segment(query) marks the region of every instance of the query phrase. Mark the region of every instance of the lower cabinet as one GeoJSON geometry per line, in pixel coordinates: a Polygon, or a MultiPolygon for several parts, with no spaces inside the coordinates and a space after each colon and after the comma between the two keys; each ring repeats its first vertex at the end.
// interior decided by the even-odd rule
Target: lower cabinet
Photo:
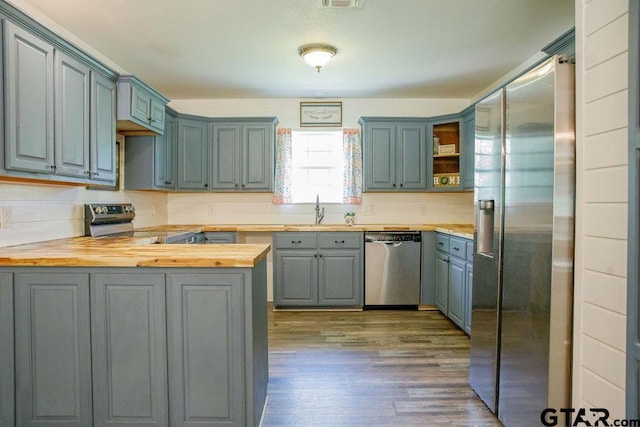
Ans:
{"type": "Polygon", "coordinates": [[[169,381],[170,389],[178,392],[170,394],[169,407],[171,426],[245,426],[244,399],[244,374],[243,353],[244,333],[242,316],[233,312],[233,308],[242,306],[244,298],[242,286],[244,278],[241,274],[208,275],[204,274],[170,274],[167,297],[168,311],[169,381]]]}
{"type": "Polygon", "coordinates": [[[12,427],[15,425],[14,402],[14,341],[13,288],[13,276],[9,273],[0,273],[0,344],[0,386],[0,427],[12,427]]]}
{"type": "Polygon", "coordinates": [[[15,273],[15,337],[16,425],[21,427],[63,424],[67,426],[87,426],[92,424],[91,360],[89,300],[89,273],[58,273],[52,272],[47,274],[35,273],[15,273]]]}
{"type": "Polygon", "coordinates": [[[237,243],[237,232],[204,232],[204,244],[230,244],[237,243]]]}
{"type": "Polygon", "coordinates": [[[363,277],[364,269],[362,251],[364,235],[360,232],[280,232],[274,234],[274,302],[277,307],[312,307],[361,306],[363,302],[363,277]]]}
{"type": "Polygon", "coordinates": [[[146,427],[166,425],[168,420],[165,309],[165,292],[164,275],[147,273],[143,274],[106,274],[94,274],[91,281],[91,328],[94,408],[94,427],[110,426],[125,427],[133,425],[146,427]]]}
{"type": "Polygon", "coordinates": [[[445,315],[468,334],[471,334],[471,299],[473,272],[472,258],[473,244],[471,240],[454,237],[441,233],[437,233],[435,241],[436,250],[435,259],[435,305],[445,315]]]}
{"type": "Polygon", "coordinates": [[[209,427],[220,426],[253,427],[259,425],[266,399],[268,377],[266,259],[253,268],[91,268],[69,267],[0,268],[0,426],[78,426],[209,427]],[[15,359],[12,345],[15,336],[15,359]]]}

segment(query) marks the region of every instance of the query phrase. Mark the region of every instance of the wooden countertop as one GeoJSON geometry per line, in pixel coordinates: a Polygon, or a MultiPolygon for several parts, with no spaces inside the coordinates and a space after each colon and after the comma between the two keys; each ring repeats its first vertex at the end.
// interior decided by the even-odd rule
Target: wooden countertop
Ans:
{"type": "Polygon", "coordinates": [[[170,225],[138,229],[138,231],[177,232],[193,231],[198,232],[202,231],[209,232],[223,231],[224,232],[267,232],[290,231],[316,231],[320,232],[327,231],[427,231],[436,231],[450,234],[469,239],[473,239],[473,224],[363,224],[359,224],[350,226],[345,224],[323,224],[319,225],[297,224],[287,224],[283,225],[279,224],[226,224],[224,225],[170,225]]]}
{"type": "Polygon", "coordinates": [[[303,224],[281,225],[247,224],[249,225],[170,225],[138,229],[146,237],[79,237],[6,247],[0,247],[0,266],[77,266],[130,267],[255,267],[271,249],[269,244],[219,244],[213,245],[157,244],[158,238],[153,236],[153,231],[160,234],[211,231],[246,232],[309,231],[331,232],[350,231],[437,231],[473,240],[473,226],[469,224],[410,224],[406,225],[378,224],[352,225],[340,224],[307,225],[303,224]]]}
{"type": "Polygon", "coordinates": [[[100,238],[78,237],[10,247],[0,248],[0,266],[54,266],[155,267],[255,267],[271,249],[269,244],[219,244],[215,245],[155,244],[151,243],[151,239],[121,238],[104,237],[100,238]]]}

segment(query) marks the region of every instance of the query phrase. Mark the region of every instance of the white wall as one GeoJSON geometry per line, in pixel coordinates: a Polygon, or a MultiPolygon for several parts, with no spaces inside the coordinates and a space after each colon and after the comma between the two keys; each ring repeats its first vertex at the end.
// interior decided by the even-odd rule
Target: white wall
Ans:
{"type": "MultiPolygon", "coordinates": [[[[142,227],[166,224],[168,220],[167,211],[167,198],[165,194],[146,192],[90,190],[84,187],[44,184],[37,184],[0,181],[0,211],[4,220],[0,229],[0,247],[84,235],[84,204],[91,202],[131,202],[136,208],[136,218],[133,226],[142,227]]],[[[120,143],[121,151],[124,146],[120,143]]],[[[120,156],[121,164],[124,159],[120,156]]]]}
{"type": "Polygon", "coordinates": [[[627,190],[628,56],[628,0],[576,0],[576,34],[577,178],[574,334],[573,407],[598,407],[610,409],[612,418],[625,418],[626,277],[627,245],[627,190]]]}

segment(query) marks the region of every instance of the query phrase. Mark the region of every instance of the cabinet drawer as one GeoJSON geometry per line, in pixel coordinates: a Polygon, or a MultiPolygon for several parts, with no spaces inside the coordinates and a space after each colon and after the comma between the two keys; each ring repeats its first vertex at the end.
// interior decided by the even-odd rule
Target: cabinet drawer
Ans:
{"type": "Polygon", "coordinates": [[[275,233],[275,246],[280,249],[285,248],[294,248],[315,249],[317,246],[317,234],[312,232],[286,232],[282,233],[275,233]]]}
{"type": "Polygon", "coordinates": [[[466,244],[466,257],[467,261],[473,261],[473,241],[467,241],[466,244]]]}
{"type": "Polygon", "coordinates": [[[451,237],[449,245],[449,253],[453,256],[461,258],[466,258],[466,241],[462,239],[455,238],[451,237]]]}
{"type": "Polygon", "coordinates": [[[355,249],[362,248],[363,234],[358,232],[340,233],[321,232],[318,235],[319,248],[326,249],[340,249],[344,248],[355,249]]]}
{"type": "Polygon", "coordinates": [[[437,235],[436,233],[436,249],[447,253],[449,252],[450,242],[450,237],[446,235],[438,233],[437,235]]]}

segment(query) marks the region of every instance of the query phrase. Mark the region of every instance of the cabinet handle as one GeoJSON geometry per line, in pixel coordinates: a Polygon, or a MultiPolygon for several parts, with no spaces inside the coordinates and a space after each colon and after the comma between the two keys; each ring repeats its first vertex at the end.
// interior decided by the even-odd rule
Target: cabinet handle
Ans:
{"type": "Polygon", "coordinates": [[[403,187],[403,183],[402,184],[401,182],[400,187],[403,187]]]}
{"type": "Polygon", "coordinates": [[[205,182],[204,187],[208,187],[208,184],[206,183],[205,182]]]}
{"type": "Polygon", "coordinates": [[[170,184],[173,182],[169,181],[164,181],[164,184],[170,184]]]}
{"type": "Polygon", "coordinates": [[[292,239],[291,243],[294,244],[301,244],[302,242],[301,240],[293,241],[292,239]]]}
{"type": "Polygon", "coordinates": [[[239,187],[238,183],[235,183],[235,187],[238,188],[239,187]]]}
{"type": "Polygon", "coordinates": [[[440,246],[443,246],[443,242],[438,242],[439,247],[440,246]]]}
{"type": "Polygon", "coordinates": [[[317,258],[318,257],[318,253],[315,253],[314,256],[314,258],[317,258]]]}
{"type": "Polygon", "coordinates": [[[244,188],[245,188],[245,184],[242,184],[241,187],[244,188]]]}
{"type": "Polygon", "coordinates": [[[101,175],[97,172],[89,172],[94,176],[99,176],[101,175]]]}
{"type": "Polygon", "coordinates": [[[319,256],[321,259],[323,256],[323,254],[320,253],[319,256]]]}
{"type": "Polygon", "coordinates": [[[334,243],[339,244],[343,244],[346,242],[343,240],[339,241],[337,240],[336,239],[334,243]]]}
{"type": "Polygon", "coordinates": [[[396,186],[395,182],[393,185],[394,189],[396,186]]]}
{"type": "Polygon", "coordinates": [[[456,247],[451,248],[455,251],[459,252],[460,250],[460,248],[456,247]]]}

